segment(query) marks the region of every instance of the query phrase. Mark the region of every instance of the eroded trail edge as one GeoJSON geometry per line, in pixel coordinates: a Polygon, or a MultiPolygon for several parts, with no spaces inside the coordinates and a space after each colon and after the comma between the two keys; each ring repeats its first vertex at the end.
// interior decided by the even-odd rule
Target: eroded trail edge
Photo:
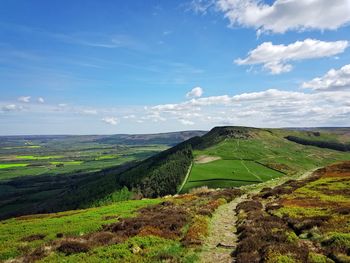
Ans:
{"type": "Polygon", "coordinates": [[[238,219],[236,211],[237,205],[245,201],[250,200],[253,195],[258,193],[263,187],[275,187],[282,184],[291,179],[298,180],[308,178],[317,168],[304,173],[292,176],[285,176],[277,179],[254,185],[250,185],[242,188],[246,193],[226,204],[219,207],[213,215],[210,222],[209,229],[209,233],[202,248],[199,262],[204,263],[228,263],[235,262],[235,258],[232,257],[232,253],[236,248],[238,240],[237,229],[237,223],[238,219]]]}
{"type": "Polygon", "coordinates": [[[216,211],[211,220],[211,223],[209,227],[209,234],[204,244],[202,254],[201,252],[200,262],[206,263],[213,262],[232,262],[231,252],[235,249],[237,242],[238,238],[236,234],[236,230],[237,216],[235,211],[238,204],[242,202],[247,199],[247,193],[241,196],[236,198],[232,201],[226,204],[219,207],[216,211]]]}

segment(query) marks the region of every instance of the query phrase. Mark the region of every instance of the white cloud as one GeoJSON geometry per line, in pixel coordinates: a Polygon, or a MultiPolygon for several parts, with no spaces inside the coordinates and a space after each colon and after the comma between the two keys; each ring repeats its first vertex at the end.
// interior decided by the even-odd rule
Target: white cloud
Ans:
{"type": "Polygon", "coordinates": [[[6,112],[17,111],[22,110],[22,107],[20,106],[18,106],[14,104],[8,104],[0,107],[1,111],[6,112]]]}
{"type": "Polygon", "coordinates": [[[18,101],[26,103],[29,103],[31,98],[30,96],[22,96],[18,98],[18,101]]]}
{"type": "MultiPolygon", "coordinates": [[[[216,5],[217,10],[224,13],[225,17],[229,19],[231,27],[237,25],[256,29],[258,34],[264,32],[283,33],[292,30],[300,31],[307,30],[335,30],[340,27],[346,25],[350,22],[350,0],[276,0],[271,4],[267,4],[260,0],[217,0],[216,5]]],[[[204,8],[204,13],[208,8],[204,8]]],[[[208,5],[200,5],[205,7],[208,5]]],[[[200,8],[198,11],[202,11],[200,8]]]]}
{"type": "Polygon", "coordinates": [[[295,61],[333,56],[343,52],[349,45],[348,41],[342,41],[328,42],[312,39],[306,39],[303,41],[297,41],[288,45],[275,45],[270,42],[265,42],[263,43],[253,50],[249,51],[248,56],[244,59],[236,59],[234,62],[239,65],[253,65],[262,64],[264,68],[268,70],[273,74],[279,74],[284,72],[288,72],[292,70],[292,65],[288,64],[288,62],[295,61]]]}
{"type": "Polygon", "coordinates": [[[193,125],[196,124],[192,121],[184,119],[179,119],[180,122],[184,125],[193,125]]]}
{"type": "Polygon", "coordinates": [[[64,103],[61,103],[57,105],[60,107],[66,107],[68,105],[64,103]]]}
{"type": "Polygon", "coordinates": [[[44,103],[45,101],[43,97],[38,97],[37,101],[40,103],[44,103]]]}
{"type": "Polygon", "coordinates": [[[189,91],[186,95],[187,98],[191,98],[200,97],[203,95],[203,89],[200,87],[197,87],[193,88],[190,92],[189,91]]]}
{"type": "Polygon", "coordinates": [[[186,6],[188,6],[187,10],[191,10],[196,13],[206,14],[209,9],[216,4],[215,3],[216,0],[193,0],[186,6]]]}
{"type": "Polygon", "coordinates": [[[209,127],[220,125],[241,125],[263,127],[306,126],[350,125],[350,91],[345,90],[336,92],[332,91],[326,91],[322,93],[306,93],[298,91],[287,91],[276,89],[269,89],[262,91],[238,94],[233,96],[224,95],[207,97],[188,100],[177,104],[170,104],[158,105],[147,108],[147,111],[154,112],[160,117],[166,118],[170,124],[174,119],[185,125],[196,125],[196,127],[209,127]]]}
{"type": "Polygon", "coordinates": [[[116,117],[105,117],[101,119],[103,120],[102,121],[108,124],[113,125],[117,125],[119,121],[118,120],[116,117]]]}
{"type": "Polygon", "coordinates": [[[310,81],[306,82],[305,81],[302,85],[303,88],[308,88],[317,91],[338,90],[346,90],[346,89],[350,90],[350,64],[348,64],[337,70],[333,69],[329,70],[324,76],[315,78],[310,81]]]}
{"type": "Polygon", "coordinates": [[[124,119],[134,119],[137,117],[133,114],[129,115],[123,116],[124,119]]]}
{"type": "Polygon", "coordinates": [[[93,109],[84,109],[80,112],[87,115],[97,115],[98,114],[97,110],[93,109]]]}
{"type": "Polygon", "coordinates": [[[191,105],[200,106],[204,106],[220,104],[226,104],[230,102],[231,102],[231,98],[229,96],[225,95],[220,95],[222,96],[214,96],[203,98],[196,99],[192,99],[190,102],[191,105]]]}
{"type": "Polygon", "coordinates": [[[166,118],[161,116],[160,112],[156,110],[157,111],[152,111],[147,115],[140,118],[143,120],[151,120],[153,122],[157,122],[161,121],[163,122],[167,120],[166,118]]]}

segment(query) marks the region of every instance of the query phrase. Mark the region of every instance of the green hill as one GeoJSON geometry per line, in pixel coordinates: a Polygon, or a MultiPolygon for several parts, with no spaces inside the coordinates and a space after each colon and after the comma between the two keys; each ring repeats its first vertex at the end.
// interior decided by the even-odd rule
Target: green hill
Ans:
{"type": "MultiPolygon", "coordinates": [[[[337,161],[350,159],[350,153],[339,149],[332,144],[340,135],[335,133],[323,132],[300,131],[284,129],[261,129],[245,127],[217,127],[201,137],[195,137],[152,157],[123,173],[117,179],[121,185],[126,185],[131,189],[136,189],[145,196],[152,197],[176,193],[182,181],[186,181],[180,190],[183,194],[192,188],[207,186],[212,188],[225,187],[235,187],[243,185],[258,183],[285,175],[290,175],[332,163],[337,161]],[[290,140],[289,135],[311,141],[323,141],[324,145],[315,144],[311,145],[306,145],[290,140]]],[[[338,140],[337,145],[346,145],[338,140]]]]}
{"type": "Polygon", "coordinates": [[[299,131],[295,131],[284,129],[258,129],[242,127],[220,127],[214,129],[204,136],[202,138],[204,142],[195,146],[193,152],[194,160],[191,172],[182,191],[185,192],[189,189],[205,185],[212,187],[231,187],[261,182],[285,175],[290,175],[308,170],[317,167],[323,166],[341,160],[349,160],[350,153],[343,150],[347,144],[334,141],[341,135],[322,132],[299,131]],[[305,145],[297,141],[290,140],[290,136],[297,138],[303,138],[311,143],[305,145]],[[335,145],[340,147],[333,147],[335,145]]]}

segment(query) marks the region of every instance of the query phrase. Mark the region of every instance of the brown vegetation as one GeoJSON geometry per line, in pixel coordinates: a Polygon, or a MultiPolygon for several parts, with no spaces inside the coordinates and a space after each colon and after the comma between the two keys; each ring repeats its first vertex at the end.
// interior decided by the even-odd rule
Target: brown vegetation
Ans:
{"type": "Polygon", "coordinates": [[[289,181],[273,189],[265,187],[258,195],[254,196],[252,201],[245,201],[238,205],[236,210],[239,218],[238,226],[239,242],[236,249],[233,253],[236,258],[237,262],[350,262],[350,228],[348,224],[350,220],[349,190],[348,186],[350,182],[350,162],[332,165],[317,171],[309,178],[299,181],[289,181]],[[335,178],[330,180],[326,178],[335,178]]]}
{"type": "MultiPolygon", "coordinates": [[[[56,234],[57,239],[43,245],[31,253],[28,253],[23,260],[25,262],[33,262],[41,259],[47,256],[53,251],[57,251],[68,255],[78,253],[85,253],[96,247],[121,243],[134,236],[154,236],[181,241],[184,246],[197,246],[201,244],[208,231],[208,216],[211,216],[219,206],[234,199],[242,193],[239,189],[224,189],[213,191],[201,191],[195,194],[189,194],[170,197],[158,204],[139,209],[138,213],[135,217],[127,218],[121,218],[113,215],[103,220],[112,219],[120,220],[118,222],[105,225],[100,231],[76,237],[72,236],[66,236],[60,233],[56,234]]],[[[164,260],[168,262],[178,262],[171,256],[165,254],[163,255],[158,255],[156,260],[164,260]]],[[[35,235],[24,238],[27,241],[36,240],[45,238],[45,235],[35,235]]]]}
{"type": "Polygon", "coordinates": [[[181,230],[185,225],[188,221],[189,214],[186,210],[178,206],[171,202],[167,201],[157,205],[148,207],[140,210],[140,216],[139,217],[123,219],[116,223],[104,227],[104,231],[109,231],[114,233],[119,236],[127,238],[138,235],[142,232],[142,236],[146,233],[147,227],[149,232],[153,228],[153,234],[157,233],[156,234],[161,237],[168,238],[175,238],[181,236],[181,230]]]}
{"type": "Polygon", "coordinates": [[[44,234],[36,234],[32,235],[22,238],[22,241],[29,242],[37,240],[41,240],[45,238],[47,236],[44,234]]]}
{"type": "Polygon", "coordinates": [[[87,252],[90,250],[90,247],[88,243],[76,240],[64,240],[66,241],[62,241],[60,245],[59,245],[57,249],[58,251],[68,255],[76,253],[87,252]]]}

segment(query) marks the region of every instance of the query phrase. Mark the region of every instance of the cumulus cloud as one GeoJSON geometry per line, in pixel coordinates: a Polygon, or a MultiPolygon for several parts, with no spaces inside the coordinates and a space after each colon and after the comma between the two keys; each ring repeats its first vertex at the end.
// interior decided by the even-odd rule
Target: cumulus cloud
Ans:
{"type": "Polygon", "coordinates": [[[291,71],[293,67],[289,62],[310,59],[334,56],[343,52],[349,45],[348,41],[342,41],[328,42],[312,39],[306,39],[303,41],[297,41],[288,45],[275,45],[270,42],[265,42],[263,43],[253,50],[249,51],[248,55],[245,59],[238,58],[234,62],[239,65],[253,65],[262,64],[265,69],[269,70],[271,74],[278,74],[291,71]]]}
{"type": "Polygon", "coordinates": [[[163,117],[170,121],[175,120],[179,121],[182,125],[195,125],[199,127],[211,127],[217,125],[241,125],[265,127],[299,126],[302,124],[304,126],[350,125],[350,91],[346,90],[336,92],[332,91],[309,93],[298,91],[288,91],[276,89],[262,90],[264,91],[244,93],[231,96],[227,95],[198,98],[189,100],[175,104],[167,104],[150,107],[147,110],[154,113],[159,117],[163,117]]]}
{"type": "Polygon", "coordinates": [[[38,97],[37,101],[40,103],[44,103],[45,101],[43,97],[38,97]]]}
{"type": "Polygon", "coordinates": [[[26,103],[29,103],[31,98],[30,96],[22,96],[18,98],[18,101],[26,103]]]}
{"type": "Polygon", "coordinates": [[[103,120],[102,121],[108,124],[113,125],[117,125],[119,121],[118,120],[116,117],[105,117],[101,119],[103,120]]]}
{"type": "Polygon", "coordinates": [[[324,76],[315,78],[310,81],[302,83],[302,87],[305,88],[311,89],[316,91],[343,90],[350,90],[350,64],[348,64],[338,69],[332,69],[327,72],[324,76]]]}
{"type": "MultiPolygon", "coordinates": [[[[350,22],[350,4],[349,0],[286,0],[275,0],[272,4],[268,4],[260,0],[216,0],[216,9],[223,13],[225,17],[229,19],[231,26],[239,26],[248,27],[256,29],[258,34],[265,32],[282,33],[293,30],[299,31],[308,30],[335,30],[340,27],[346,25],[350,22]]],[[[203,8],[209,6],[202,4],[202,9],[197,9],[206,13],[207,8],[203,8]]],[[[212,2],[208,0],[207,3],[212,2]]]]}
{"type": "Polygon", "coordinates": [[[189,91],[186,95],[187,98],[191,98],[200,97],[203,95],[203,89],[200,87],[197,87],[193,88],[190,92],[189,91]]]}

